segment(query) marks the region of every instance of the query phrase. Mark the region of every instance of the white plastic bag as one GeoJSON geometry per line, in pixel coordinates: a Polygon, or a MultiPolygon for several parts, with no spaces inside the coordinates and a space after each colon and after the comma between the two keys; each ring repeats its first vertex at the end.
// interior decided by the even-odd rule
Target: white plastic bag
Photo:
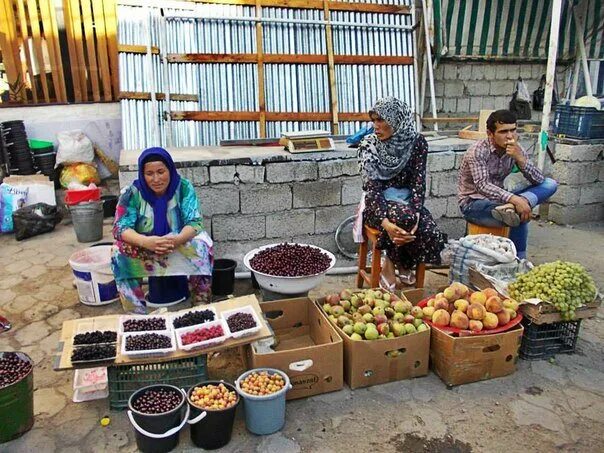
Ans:
{"type": "Polygon", "coordinates": [[[9,233],[13,231],[13,219],[12,214],[25,205],[27,199],[29,188],[17,187],[4,183],[0,184],[0,233],[9,233]]]}
{"type": "Polygon", "coordinates": [[[516,260],[516,250],[514,245],[510,239],[486,234],[480,235],[472,235],[464,237],[457,241],[450,241],[449,246],[452,256],[449,274],[449,278],[450,282],[456,281],[468,285],[469,283],[469,268],[475,267],[479,264],[491,265],[492,266],[503,263],[511,263],[516,260]]]}
{"type": "Polygon", "coordinates": [[[363,234],[363,214],[365,207],[365,193],[363,192],[361,199],[357,207],[356,212],[356,217],[353,226],[353,239],[355,243],[361,243],[364,241],[363,234]]]}
{"type": "Polygon", "coordinates": [[[516,99],[528,102],[531,102],[531,97],[529,93],[529,91],[525,83],[522,79],[523,78],[519,78],[516,85],[516,93],[517,91],[516,99]]]}
{"type": "Polygon", "coordinates": [[[94,152],[93,145],[89,138],[80,130],[74,130],[70,131],[65,131],[57,133],[58,147],[56,158],[56,163],[55,167],[63,163],[91,163],[94,159],[94,152]]]}

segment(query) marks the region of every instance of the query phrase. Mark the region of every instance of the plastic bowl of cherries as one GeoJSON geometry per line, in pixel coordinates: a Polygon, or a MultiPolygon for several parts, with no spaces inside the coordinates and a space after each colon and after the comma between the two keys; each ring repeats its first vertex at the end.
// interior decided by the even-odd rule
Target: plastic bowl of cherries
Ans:
{"type": "Polygon", "coordinates": [[[281,243],[262,246],[247,253],[244,258],[244,265],[252,271],[260,287],[269,291],[285,294],[294,294],[305,293],[320,284],[326,273],[336,265],[336,258],[332,253],[317,246],[295,243],[281,243]]]}

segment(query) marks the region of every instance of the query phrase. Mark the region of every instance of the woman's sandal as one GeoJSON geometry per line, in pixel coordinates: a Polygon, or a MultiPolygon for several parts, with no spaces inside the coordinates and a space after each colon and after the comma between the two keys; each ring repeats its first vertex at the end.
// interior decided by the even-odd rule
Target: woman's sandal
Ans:
{"type": "Polygon", "coordinates": [[[396,282],[391,284],[389,283],[383,275],[380,275],[380,281],[379,286],[382,290],[386,291],[393,292],[396,290],[396,282]]]}
{"type": "Polygon", "coordinates": [[[402,283],[407,286],[411,286],[415,285],[416,281],[416,277],[414,271],[410,270],[402,273],[399,270],[398,277],[401,282],[402,283]]]}

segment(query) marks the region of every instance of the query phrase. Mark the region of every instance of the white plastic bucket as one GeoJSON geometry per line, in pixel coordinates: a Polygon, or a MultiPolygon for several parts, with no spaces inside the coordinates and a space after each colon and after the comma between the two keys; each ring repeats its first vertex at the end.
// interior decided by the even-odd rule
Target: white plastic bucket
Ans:
{"type": "Polygon", "coordinates": [[[106,245],[87,248],[73,253],[68,261],[74,274],[80,301],[84,304],[92,306],[99,306],[108,304],[117,301],[119,297],[114,277],[110,266],[111,260],[111,252],[112,246],[106,245]]]}

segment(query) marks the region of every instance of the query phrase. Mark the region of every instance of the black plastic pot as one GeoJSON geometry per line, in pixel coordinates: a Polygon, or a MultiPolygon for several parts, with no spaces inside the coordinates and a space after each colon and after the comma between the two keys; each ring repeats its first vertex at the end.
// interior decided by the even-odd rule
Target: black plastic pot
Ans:
{"type": "Polygon", "coordinates": [[[237,265],[236,261],[229,259],[215,259],[212,275],[212,294],[217,295],[228,295],[233,293],[234,289],[235,273],[235,269],[237,265]]]}
{"type": "Polygon", "coordinates": [[[144,453],[164,453],[173,450],[178,444],[180,431],[188,419],[189,412],[184,393],[175,386],[163,384],[158,384],[141,388],[132,394],[128,402],[129,411],[128,416],[135,431],[135,436],[138,449],[144,453]],[[161,388],[174,390],[182,394],[182,401],[176,408],[169,412],[158,414],[145,414],[135,410],[132,405],[142,393],[148,390],[160,390],[161,388]],[[146,435],[145,433],[151,434],[152,436],[146,435]]]}
{"type": "Polygon", "coordinates": [[[233,425],[237,407],[240,402],[240,398],[238,394],[236,404],[226,409],[218,410],[213,410],[201,409],[194,405],[191,399],[191,394],[194,388],[210,384],[215,385],[222,383],[231,391],[236,391],[235,387],[229,383],[218,381],[206,381],[195,385],[189,390],[187,397],[191,410],[190,421],[189,419],[191,440],[197,447],[207,450],[218,449],[228,444],[231,440],[233,425]],[[206,416],[202,416],[205,412],[206,416]]]}

